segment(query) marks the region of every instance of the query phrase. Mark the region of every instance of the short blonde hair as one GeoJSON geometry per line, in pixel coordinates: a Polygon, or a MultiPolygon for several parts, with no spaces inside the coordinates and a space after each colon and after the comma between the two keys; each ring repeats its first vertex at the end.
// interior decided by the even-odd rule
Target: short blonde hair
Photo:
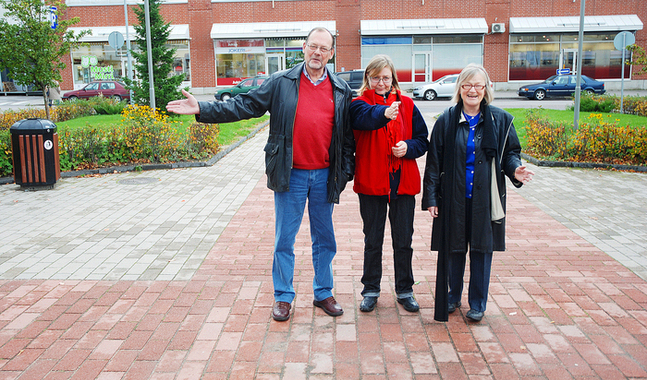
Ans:
{"type": "Polygon", "coordinates": [[[453,103],[458,103],[461,99],[460,94],[461,86],[471,79],[476,75],[480,74],[485,81],[484,96],[485,103],[490,105],[494,98],[494,93],[491,86],[491,82],[488,74],[482,65],[470,63],[462,70],[457,80],[454,95],[452,99],[453,103]]]}
{"type": "Polygon", "coordinates": [[[366,90],[370,89],[369,82],[369,78],[378,75],[383,69],[388,67],[392,73],[392,80],[391,84],[394,89],[400,90],[400,89],[394,64],[391,58],[387,55],[382,54],[378,54],[373,57],[365,68],[362,85],[358,92],[361,95],[366,90]]]}

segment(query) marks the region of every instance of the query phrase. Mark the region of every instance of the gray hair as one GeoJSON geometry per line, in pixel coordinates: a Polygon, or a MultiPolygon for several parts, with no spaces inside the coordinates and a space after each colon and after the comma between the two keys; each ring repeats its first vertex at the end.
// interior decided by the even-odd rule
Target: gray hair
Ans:
{"type": "Polygon", "coordinates": [[[451,100],[455,103],[458,103],[461,99],[460,94],[461,86],[478,74],[482,76],[485,81],[484,95],[484,99],[486,104],[490,104],[494,98],[494,93],[491,87],[491,82],[488,74],[482,65],[473,63],[470,63],[462,70],[457,80],[454,95],[451,100]]]}

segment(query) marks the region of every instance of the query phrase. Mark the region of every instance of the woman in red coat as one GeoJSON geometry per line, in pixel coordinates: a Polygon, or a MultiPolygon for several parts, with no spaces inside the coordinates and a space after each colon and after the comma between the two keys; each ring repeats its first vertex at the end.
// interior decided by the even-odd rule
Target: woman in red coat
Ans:
{"type": "Polygon", "coordinates": [[[420,170],[415,160],[425,154],[428,144],[428,130],[423,118],[411,99],[401,94],[394,65],[389,56],[376,54],[366,67],[362,86],[359,91],[360,96],[351,103],[350,110],[356,145],[356,168],[354,184],[354,191],[358,194],[365,238],[364,259],[362,282],[364,286],[360,311],[371,312],[375,307],[379,296],[382,273],[382,251],[387,210],[391,228],[395,274],[395,290],[398,302],[409,312],[417,312],[420,308],[413,295],[412,249],[413,223],[415,204],[415,195],[421,192],[420,170]]]}

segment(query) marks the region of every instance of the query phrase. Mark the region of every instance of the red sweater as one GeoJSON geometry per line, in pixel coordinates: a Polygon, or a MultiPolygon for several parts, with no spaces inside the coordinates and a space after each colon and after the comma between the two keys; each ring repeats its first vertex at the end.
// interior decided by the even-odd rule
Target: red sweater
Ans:
{"type": "Polygon", "coordinates": [[[332,139],[334,120],[334,105],[332,85],[328,78],[316,86],[302,73],[300,81],[298,100],[293,133],[293,168],[299,169],[312,170],[327,168],[330,164],[329,151],[332,139]]]}
{"type": "Polygon", "coordinates": [[[421,191],[421,179],[419,169],[415,159],[399,158],[393,156],[391,149],[398,140],[407,140],[412,138],[412,119],[414,104],[410,98],[401,95],[399,91],[395,94],[391,94],[385,103],[383,96],[376,96],[373,90],[368,90],[360,97],[352,102],[362,101],[370,105],[390,105],[397,100],[401,101],[397,123],[393,123],[391,131],[387,126],[374,130],[354,130],[356,145],[356,164],[354,184],[354,191],[359,194],[372,195],[390,195],[389,173],[394,169],[394,160],[397,160],[401,171],[400,183],[398,189],[398,194],[415,195],[421,191]]]}

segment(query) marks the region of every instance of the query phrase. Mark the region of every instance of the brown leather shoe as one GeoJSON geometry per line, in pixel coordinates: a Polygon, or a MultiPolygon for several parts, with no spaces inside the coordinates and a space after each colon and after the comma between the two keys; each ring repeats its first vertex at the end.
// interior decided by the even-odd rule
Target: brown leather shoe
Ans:
{"type": "Polygon", "coordinates": [[[313,301],[314,306],[322,308],[325,313],[331,316],[339,316],[343,314],[343,309],[332,296],[320,301],[313,301]]]}
{"type": "Polygon", "coordinates": [[[287,321],[290,317],[290,312],[291,304],[287,302],[283,302],[279,301],[274,304],[272,311],[272,316],[274,320],[279,321],[287,321]]]}

